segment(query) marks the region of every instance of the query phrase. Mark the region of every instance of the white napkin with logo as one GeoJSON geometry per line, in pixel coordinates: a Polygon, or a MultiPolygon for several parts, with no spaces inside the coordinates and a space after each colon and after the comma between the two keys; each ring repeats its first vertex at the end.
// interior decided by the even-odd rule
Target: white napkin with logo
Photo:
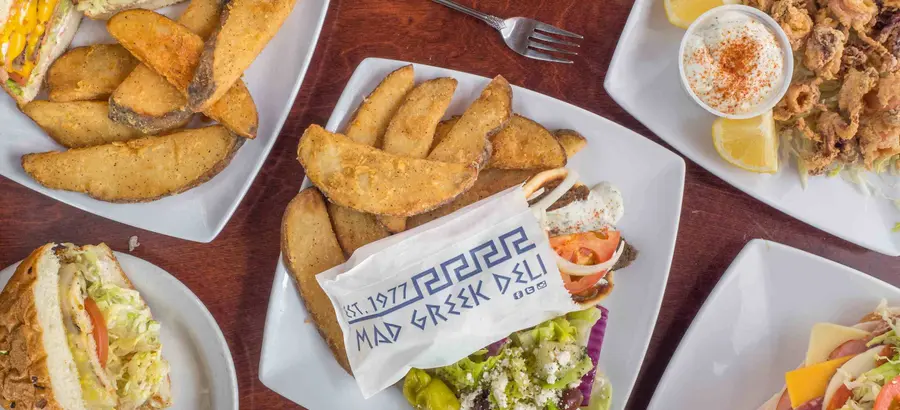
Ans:
{"type": "Polygon", "coordinates": [[[364,396],[368,398],[402,379],[411,368],[431,368],[449,365],[515,332],[579,309],[565,288],[555,262],[555,254],[535,214],[530,210],[522,187],[514,187],[435,221],[358,249],[347,262],[317,276],[318,281],[332,301],[343,333],[348,356],[356,381],[364,396]]]}

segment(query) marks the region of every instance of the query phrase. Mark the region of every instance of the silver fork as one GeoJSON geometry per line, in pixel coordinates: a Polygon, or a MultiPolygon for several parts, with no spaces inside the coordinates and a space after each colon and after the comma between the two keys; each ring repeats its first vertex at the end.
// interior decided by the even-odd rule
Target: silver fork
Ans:
{"type": "Polygon", "coordinates": [[[486,23],[500,32],[507,46],[523,56],[544,61],[572,64],[571,60],[555,57],[542,51],[554,52],[569,55],[578,55],[575,52],[558,48],[546,43],[575,47],[581,47],[576,43],[559,39],[548,34],[583,39],[583,36],[529,18],[517,17],[502,19],[456,3],[449,0],[431,0],[435,2],[477,18],[486,23]]]}

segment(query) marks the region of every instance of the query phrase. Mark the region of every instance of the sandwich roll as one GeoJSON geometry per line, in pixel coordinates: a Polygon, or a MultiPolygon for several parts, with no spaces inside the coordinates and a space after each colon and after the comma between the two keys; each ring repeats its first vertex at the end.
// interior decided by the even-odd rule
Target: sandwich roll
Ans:
{"type": "Polygon", "coordinates": [[[131,409],[160,409],[171,405],[169,364],[161,357],[160,324],[153,319],[149,308],[121,269],[111,250],[105,245],[77,247],[70,244],[58,245],[51,243],[41,247],[22,262],[0,295],[0,350],[7,353],[0,356],[0,402],[3,408],[82,410],[131,409]]]}
{"type": "Polygon", "coordinates": [[[0,85],[21,105],[33,100],[40,90],[44,77],[52,62],[64,52],[73,38],[81,20],[82,16],[71,0],[7,0],[0,3],[0,85]]]}

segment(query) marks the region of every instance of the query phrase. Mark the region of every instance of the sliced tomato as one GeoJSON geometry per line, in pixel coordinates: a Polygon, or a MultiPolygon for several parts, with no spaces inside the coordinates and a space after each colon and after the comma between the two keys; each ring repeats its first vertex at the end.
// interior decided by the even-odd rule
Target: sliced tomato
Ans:
{"type": "Polygon", "coordinates": [[[873,410],[892,410],[900,408],[900,376],[898,376],[885,384],[876,398],[874,405],[873,410]]]}
{"type": "Polygon", "coordinates": [[[578,294],[586,291],[590,289],[595,285],[606,275],[607,271],[603,271],[594,275],[584,276],[573,276],[560,272],[563,279],[565,288],[569,291],[570,294],[578,294]]]}
{"type": "Polygon", "coordinates": [[[90,297],[85,299],[85,308],[92,322],[93,330],[92,334],[96,345],[98,356],[101,364],[105,369],[108,358],[108,351],[109,347],[108,340],[108,330],[104,318],[97,305],[90,297]]]}
{"type": "Polygon", "coordinates": [[[617,231],[605,229],[604,230],[557,236],[550,238],[550,245],[557,253],[561,257],[573,263],[581,265],[594,265],[608,261],[615,253],[619,245],[621,234],[617,231]]]}
{"type": "Polygon", "coordinates": [[[849,389],[846,385],[842,384],[835,392],[830,401],[827,405],[826,410],[836,410],[842,408],[851,397],[853,392],[849,389]]]}

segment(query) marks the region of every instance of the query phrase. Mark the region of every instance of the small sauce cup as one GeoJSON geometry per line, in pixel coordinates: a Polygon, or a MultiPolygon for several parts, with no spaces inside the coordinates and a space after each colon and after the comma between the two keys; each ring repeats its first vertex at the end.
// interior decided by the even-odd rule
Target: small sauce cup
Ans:
{"type": "Polygon", "coordinates": [[[772,109],[784,95],[790,85],[793,69],[793,54],[791,46],[786,34],[775,20],[765,13],[755,8],[741,5],[725,5],[711,9],[697,18],[688,28],[681,42],[678,55],[680,76],[683,87],[696,103],[714,115],[732,119],[744,119],[758,116],[772,109]],[[698,31],[707,27],[711,20],[730,12],[736,12],[741,13],[763,24],[773,35],[783,55],[782,71],[781,75],[769,96],[761,103],[757,104],[752,111],[737,113],[726,113],[712,107],[701,99],[692,88],[685,72],[685,51],[688,43],[698,31]]]}

